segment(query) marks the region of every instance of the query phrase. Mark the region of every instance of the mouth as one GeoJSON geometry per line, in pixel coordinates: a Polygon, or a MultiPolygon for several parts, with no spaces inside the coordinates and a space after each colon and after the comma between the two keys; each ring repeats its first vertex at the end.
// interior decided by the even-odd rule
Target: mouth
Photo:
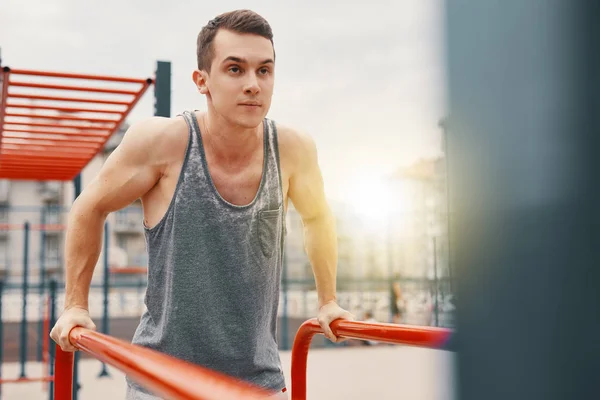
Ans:
{"type": "Polygon", "coordinates": [[[258,103],[252,102],[248,102],[244,103],[240,103],[239,105],[249,107],[260,107],[262,106],[258,103]]]}

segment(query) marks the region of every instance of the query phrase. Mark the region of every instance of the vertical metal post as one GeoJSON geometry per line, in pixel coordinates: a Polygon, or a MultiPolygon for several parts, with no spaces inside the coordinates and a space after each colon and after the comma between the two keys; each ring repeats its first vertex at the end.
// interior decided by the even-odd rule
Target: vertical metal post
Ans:
{"type": "Polygon", "coordinates": [[[155,100],[155,116],[170,117],[171,115],[171,63],[164,61],[157,61],[156,76],[154,88],[155,100]]]}
{"type": "MultiPolygon", "coordinates": [[[[40,300],[39,303],[40,317],[38,325],[38,337],[39,337],[37,349],[37,357],[38,361],[43,361],[43,337],[45,336],[44,331],[44,303],[46,279],[45,258],[45,249],[46,229],[40,229],[40,257],[39,261],[40,269],[40,282],[38,295],[40,300]]],[[[46,209],[42,208],[40,216],[40,223],[43,228],[46,223],[46,209]]]]}
{"type": "Polygon", "coordinates": [[[289,333],[288,302],[288,292],[289,288],[288,275],[288,271],[287,252],[284,251],[283,258],[283,279],[282,283],[283,293],[283,310],[281,319],[282,349],[285,350],[290,350],[289,341],[289,333]]]}
{"type": "MultiPolygon", "coordinates": [[[[3,318],[2,314],[3,304],[2,304],[4,289],[4,279],[1,279],[0,282],[0,380],[2,377],[3,353],[3,347],[4,343],[3,339],[4,335],[3,329],[4,331],[4,324],[2,318],[3,318]]],[[[2,385],[0,383],[0,399],[1,397],[2,389],[2,385]]]]}
{"type": "MultiPolygon", "coordinates": [[[[53,327],[56,322],[56,302],[57,282],[53,277],[50,282],[50,313],[49,317],[50,319],[50,327],[53,327]]],[[[55,376],[55,367],[54,369],[55,362],[56,348],[57,344],[51,343],[49,347],[49,376],[55,376]]],[[[54,393],[55,381],[51,379],[49,386],[49,400],[54,400],[54,393]]],[[[50,334],[47,331],[46,334],[50,334]]]]}
{"type": "Polygon", "coordinates": [[[28,289],[29,251],[29,241],[30,225],[27,220],[24,225],[24,231],[23,262],[23,272],[22,295],[22,317],[20,329],[20,378],[26,378],[27,338],[27,303],[28,289]]]}
{"type": "MultiPolygon", "coordinates": [[[[79,364],[79,352],[75,352],[72,359],[73,361],[73,370],[72,393],[72,400],[78,400],[78,390],[80,389],[78,368],[79,364]]],[[[74,201],[81,194],[82,188],[82,178],[80,173],[74,178],[74,201]]]]}
{"type": "Polygon", "coordinates": [[[457,398],[464,400],[545,400],[597,398],[600,360],[598,305],[600,301],[599,213],[600,127],[600,2],[588,0],[466,1],[445,1],[446,11],[449,109],[452,120],[448,146],[452,155],[451,172],[453,261],[457,298],[457,398]]]}
{"type": "MultiPolygon", "coordinates": [[[[102,333],[109,334],[109,280],[110,276],[109,267],[109,224],[107,220],[104,225],[104,242],[103,265],[103,308],[102,329],[102,333]]],[[[102,363],[102,368],[99,377],[109,376],[109,374],[105,363],[102,363]]]]}

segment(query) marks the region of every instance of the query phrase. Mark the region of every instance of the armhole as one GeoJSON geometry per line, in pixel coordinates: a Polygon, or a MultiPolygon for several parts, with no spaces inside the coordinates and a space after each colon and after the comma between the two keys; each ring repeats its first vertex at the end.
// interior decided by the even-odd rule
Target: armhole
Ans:
{"type": "Polygon", "coordinates": [[[181,168],[180,169],[179,174],[176,185],[169,204],[165,212],[161,218],[154,226],[150,227],[143,223],[144,230],[148,233],[152,233],[162,226],[174,207],[175,201],[183,181],[185,169],[186,169],[191,151],[193,138],[192,136],[193,132],[188,119],[189,118],[186,114],[186,111],[181,115],[184,119],[188,128],[188,139],[181,168]]]}
{"type": "Polygon", "coordinates": [[[283,207],[284,205],[283,187],[282,182],[282,175],[280,159],[279,145],[278,140],[278,136],[276,124],[274,120],[269,120],[272,126],[274,149],[277,170],[279,182],[279,189],[280,197],[283,207]]]}

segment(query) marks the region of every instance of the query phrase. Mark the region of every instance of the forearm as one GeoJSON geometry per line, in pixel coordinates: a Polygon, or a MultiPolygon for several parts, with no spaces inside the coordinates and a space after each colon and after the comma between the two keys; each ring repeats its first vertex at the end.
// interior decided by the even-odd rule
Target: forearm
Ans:
{"type": "Polygon", "coordinates": [[[71,308],[76,306],[88,309],[88,298],[92,276],[102,248],[102,240],[103,226],[106,216],[99,212],[90,210],[85,206],[78,206],[74,204],[69,216],[65,244],[66,278],[66,286],[65,309],[71,308]]]}
{"type": "Polygon", "coordinates": [[[336,299],[337,248],[337,237],[334,216],[329,211],[323,215],[308,221],[304,221],[304,234],[306,251],[314,273],[320,307],[328,302],[336,299]]]}

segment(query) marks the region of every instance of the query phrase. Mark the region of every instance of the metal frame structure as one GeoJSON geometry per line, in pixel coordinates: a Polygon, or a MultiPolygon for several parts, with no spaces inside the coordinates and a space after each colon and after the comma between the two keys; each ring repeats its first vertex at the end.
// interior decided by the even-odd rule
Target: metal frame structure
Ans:
{"type": "MultiPolygon", "coordinates": [[[[199,400],[252,399],[265,398],[270,394],[257,387],[205,368],[179,360],[170,356],[105,335],[92,330],[76,327],[69,334],[70,342],[80,350],[118,369],[158,395],[175,400],[199,400]]],[[[454,333],[449,329],[337,320],[330,325],[334,334],[346,338],[365,340],[375,340],[421,347],[449,350],[454,350],[454,333]]],[[[292,351],[292,379],[291,396],[292,400],[306,400],[306,373],[308,353],[313,336],[324,332],[315,318],[305,321],[296,334],[292,351]]],[[[72,400],[73,386],[73,363],[74,353],[62,351],[60,347],[56,345],[56,373],[55,400],[72,400]]]]}
{"type": "Polygon", "coordinates": [[[156,82],[153,78],[133,78],[14,69],[5,66],[0,71],[2,90],[0,106],[0,179],[39,180],[49,180],[64,181],[73,180],[97,153],[101,151],[107,141],[119,128],[133,108],[150,86],[156,82]],[[87,96],[73,95],[72,92],[86,92],[87,96]],[[68,80],[69,84],[55,83],[68,80]],[[115,84],[128,87],[115,88],[115,84]],[[88,84],[92,80],[97,84],[88,84]]]}
{"type": "MultiPolygon", "coordinates": [[[[131,111],[152,84],[155,89],[154,116],[170,117],[170,84],[171,69],[170,62],[158,61],[154,78],[136,78],[17,69],[0,66],[0,179],[48,181],[73,181],[75,200],[82,191],[81,171],[104,147],[109,138],[118,130],[131,111]],[[86,92],[94,95],[73,95],[72,92],[86,92]],[[62,84],[65,80],[71,83],[62,84]],[[121,87],[128,85],[128,89],[121,87]]],[[[54,346],[50,346],[50,372],[42,379],[50,383],[49,397],[53,399],[55,378],[54,371],[54,346]]],[[[78,398],[78,354],[74,357],[72,397],[78,398]]],[[[23,363],[20,379],[4,380],[0,383],[26,382],[23,363]]],[[[53,304],[57,284],[53,278],[50,282],[50,292],[53,304]]],[[[56,318],[52,303],[49,328],[53,325],[56,318]]],[[[25,294],[27,282],[25,277],[23,285],[25,294]]],[[[13,227],[6,224],[1,228],[8,229],[13,227]]],[[[22,350],[21,355],[22,362],[26,358],[22,350]]],[[[43,224],[35,228],[43,229],[43,224]]]]}

